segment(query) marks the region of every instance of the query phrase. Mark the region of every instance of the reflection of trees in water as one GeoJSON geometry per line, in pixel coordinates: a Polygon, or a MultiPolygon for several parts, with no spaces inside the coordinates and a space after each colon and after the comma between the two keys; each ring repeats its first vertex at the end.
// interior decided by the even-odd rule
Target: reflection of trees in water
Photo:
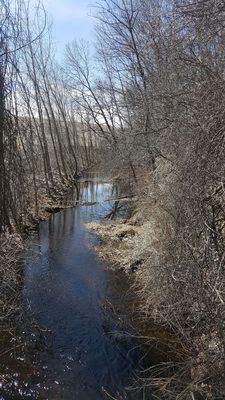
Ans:
{"type": "MultiPolygon", "coordinates": [[[[41,235],[40,242],[45,243],[43,242],[49,241],[49,248],[54,247],[59,239],[63,239],[65,235],[73,233],[77,227],[81,210],[77,207],[71,207],[60,212],[52,215],[50,219],[42,225],[40,232],[41,235]]],[[[116,199],[119,195],[119,190],[118,185],[114,184],[114,185],[107,184],[100,181],[99,182],[88,180],[90,181],[86,181],[75,183],[74,186],[71,190],[67,195],[66,201],[71,203],[71,199],[78,200],[85,202],[101,202],[108,199],[107,197],[116,199]]],[[[107,206],[105,211],[106,215],[111,202],[106,202],[105,205],[107,206]]]]}
{"type": "MultiPolygon", "coordinates": [[[[42,381],[41,387],[47,386],[46,381],[51,380],[54,374],[63,379],[71,392],[77,384],[76,380],[85,379],[92,384],[92,371],[89,375],[89,366],[95,366],[97,387],[107,387],[110,381],[109,391],[113,393],[120,389],[122,393],[124,387],[128,380],[132,365],[138,363],[139,355],[130,351],[136,344],[131,339],[115,332],[128,331],[132,316],[127,312],[129,305],[132,311],[133,299],[133,291],[129,287],[127,279],[123,279],[123,274],[102,268],[102,263],[92,252],[86,244],[87,235],[82,226],[82,221],[92,220],[92,216],[102,215],[102,206],[106,208],[112,204],[108,201],[100,205],[69,208],[57,214],[53,214],[49,220],[40,224],[40,238],[38,243],[35,237],[35,244],[42,248],[36,268],[32,268],[32,280],[30,287],[36,315],[41,315],[41,326],[50,326],[54,334],[46,339],[36,351],[42,368],[42,360],[49,367],[45,372],[45,376],[41,375],[42,381]],[[49,351],[53,351],[54,356],[62,346],[75,361],[77,354],[77,348],[88,368],[79,371],[76,361],[71,367],[72,381],[64,365],[64,359],[60,359],[52,368],[52,356],[48,357],[49,351]],[[83,342],[89,350],[83,353],[83,342]],[[98,353],[96,364],[96,349],[98,353]]],[[[116,188],[102,182],[87,182],[79,184],[81,197],[86,196],[89,201],[94,200],[103,201],[107,198],[117,196],[118,192],[116,188]]],[[[50,397],[51,395],[53,388],[49,388],[50,397]]],[[[93,398],[92,392],[89,398],[93,398]]],[[[125,392],[123,398],[127,397],[125,392]]]]}
{"type": "Polygon", "coordinates": [[[105,200],[107,200],[107,195],[110,197],[117,197],[119,193],[119,189],[117,184],[110,184],[100,180],[91,180],[87,180],[76,182],[73,189],[73,198],[74,202],[79,201],[79,200],[85,202],[101,202],[105,200]]]}
{"type": "Polygon", "coordinates": [[[112,186],[111,193],[112,197],[117,198],[119,195],[119,188],[118,184],[114,182],[112,186]]]}
{"type": "Polygon", "coordinates": [[[66,205],[70,205],[74,203],[80,199],[80,193],[81,187],[79,182],[74,182],[74,183],[73,187],[69,190],[67,192],[63,200],[63,203],[66,205]]]}
{"type": "Polygon", "coordinates": [[[80,184],[76,182],[74,184],[75,192],[75,196],[72,197],[75,198],[77,202],[78,200],[79,202],[80,196],[80,184]]]}
{"type": "Polygon", "coordinates": [[[85,181],[80,184],[81,197],[80,195],[80,198],[81,200],[87,202],[87,201],[92,202],[98,201],[99,187],[100,182],[90,181],[85,181]]]}
{"type": "Polygon", "coordinates": [[[52,215],[48,222],[48,227],[49,245],[50,249],[55,244],[57,243],[59,239],[63,239],[63,238],[66,234],[70,234],[74,232],[75,230],[76,223],[75,212],[75,208],[68,208],[70,209],[66,209],[59,213],[55,214],[52,215]]]}

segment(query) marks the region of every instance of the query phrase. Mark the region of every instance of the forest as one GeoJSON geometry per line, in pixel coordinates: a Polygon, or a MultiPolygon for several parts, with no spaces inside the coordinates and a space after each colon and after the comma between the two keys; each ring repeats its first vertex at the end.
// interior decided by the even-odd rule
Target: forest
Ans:
{"type": "MultiPolygon", "coordinates": [[[[126,195],[133,198],[123,226],[127,224],[135,231],[124,249],[123,266],[134,277],[133,290],[137,299],[140,329],[139,336],[144,338],[147,347],[160,345],[160,335],[143,334],[141,326],[152,321],[174,338],[178,344],[176,356],[141,371],[134,385],[145,394],[152,389],[154,399],[178,400],[225,399],[225,189],[224,185],[225,161],[225,0],[101,0],[95,7],[95,49],[89,43],[72,38],[66,47],[61,65],[56,59],[50,19],[40,0],[0,0],[0,265],[0,329],[4,332],[18,327],[21,282],[24,278],[18,260],[24,247],[24,237],[44,219],[46,209],[60,206],[68,190],[87,172],[97,172],[120,184],[126,195]]],[[[107,228],[110,242],[118,225],[115,221],[107,228]]],[[[168,338],[167,347],[175,346],[168,338]]],[[[129,397],[115,397],[119,400],[129,397]]]]}

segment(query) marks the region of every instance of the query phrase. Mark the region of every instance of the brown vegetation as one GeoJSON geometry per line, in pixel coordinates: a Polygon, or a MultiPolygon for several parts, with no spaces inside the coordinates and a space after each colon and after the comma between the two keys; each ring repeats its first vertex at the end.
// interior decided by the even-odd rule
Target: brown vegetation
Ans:
{"type": "Polygon", "coordinates": [[[4,330],[8,331],[12,322],[19,311],[21,302],[20,303],[21,287],[21,273],[19,263],[19,257],[23,248],[23,245],[19,236],[7,233],[5,235],[1,235],[0,242],[1,253],[0,254],[0,286],[1,290],[0,303],[0,330],[2,334],[4,330]]]}
{"type": "Polygon", "coordinates": [[[58,178],[62,185],[70,183],[82,168],[90,166],[100,159],[104,172],[121,177],[132,195],[138,196],[137,210],[140,227],[111,225],[104,228],[104,235],[115,235],[114,258],[120,261],[118,247],[136,272],[137,281],[136,290],[142,300],[141,314],[147,319],[152,318],[178,335],[189,357],[173,368],[163,367],[150,371],[140,383],[145,387],[153,386],[159,393],[159,399],[196,399],[202,396],[215,399],[225,397],[225,290],[224,139],[225,125],[224,104],[225,5],[223,0],[103,0],[98,8],[97,43],[97,57],[93,61],[87,45],[74,42],[67,46],[65,65],[60,69],[54,61],[46,16],[39,2],[34,16],[26,1],[19,0],[15,9],[10,8],[10,1],[0,1],[2,21],[0,67],[0,233],[15,230],[20,231],[28,214],[28,206],[31,202],[35,216],[39,216],[40,200],[47,197],[54,200],[58,178]],[[44,190],[39,181],[40,176],[44,177],[44,190]]]}
{"type": "MultiPolygon", "coordinates": [[[[105,73],[104,79],[99,79],[95,93],[101,92],[101,99],[104,104],[104,112],[110,126],[105,124],[106,157],[108,166],[117,174],[119,170],[126,174],[134,193],[140,197],[137,208],[143,224],[141,232],[132,239],[132,245],[128,247],[129,257],[135,262],[141,260],[137,270],[137,291],[143,300],[141,309],[146,318],[152,318],[177,333],[190,356],[170,374],[168,369],[165,378],[159,378],[159,369],[149,371],[149,378],[142,381],[142,385],[159,387],[159,398],[174,399],[195,399],[201,396],[208,398],[223,398],[225,390],[225,329],[224,220],[224,66],[224,4],[220,1],[133,1],[105,0],[99,11],[99,57],[105,73]]],[[[91,103],[100,114],[103,106],[91,97],[91,103]]],[[[111,233],[114,234],[114,227],[110,227],[111,233]]],[[[71,67],[72,59],[69,53],[71,67]]]]}
{"type": "Polygon", "coordinates": [[[21,232],[32,207],[32,214],[38,219],[41,213],[40,209],[43,196],[53,200],[66,185],[70,185],[79,176],[79,171],[92,165],[97,161],[100,144],[95,135],[85,128],[82,116],[69,91],[63,68],[56,64],[52,43],[50,25],[44,8],[40,1],[32,2],[21,0],[14,1],[2,0],[0,4],[0,20],[1,24],[0,41],[0,184],[0,233],[6,230],[21,232]]]}

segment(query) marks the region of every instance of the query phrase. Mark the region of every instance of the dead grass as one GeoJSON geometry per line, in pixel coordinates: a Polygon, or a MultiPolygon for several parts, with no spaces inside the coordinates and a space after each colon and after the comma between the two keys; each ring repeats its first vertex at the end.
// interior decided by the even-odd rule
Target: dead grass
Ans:
{"type": "Polygon", "coordinates": [[[124,221],[118,221],[113,223],[108,221],[104,223],[87,223],[86,226],[88,229],[97,234],[101,241],[100,245],[95,247],[95,249],[100,258],[105,259],[110,261],[112,266],[123,269],[125,272],[129,272],[133,262],[133,260],[131,256],[134,244],[134,237],[141,232],[142,228],[129,223],[125,223],[124,221]]]}

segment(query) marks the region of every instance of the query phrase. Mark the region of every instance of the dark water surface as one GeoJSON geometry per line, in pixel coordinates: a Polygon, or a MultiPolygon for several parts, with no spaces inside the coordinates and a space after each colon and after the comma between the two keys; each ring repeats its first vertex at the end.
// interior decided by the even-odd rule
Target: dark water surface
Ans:
{"type": "Polygon", "coordinates": [[[19,390],[19,375],[15,374],[10,397],[2,384],[3,399],[37,399],[94,400],[107,399],[106,391],[118,399],[139,399],[139,394],[124,390],[132,383],[133,376],[141,361],[139,350],[130,351],[136,346],[134,340],[120,332],[131,329],[127,325],[124,315],[129,313],[130,291],[129,284],[124,276],[109,269],[106,264],[98,259],[92,247],[98,243],[96,236],[87,230],[84,225],[87,222],[99,220],[110,211],[112,203],[104,200],[112,198],[112,184],[97,181],[82,184],[81,197],[83,201],[97,202],[97,204],[72,208],[53,215],[48,221],[40,223],[39,233],[32,235],[28,242],[28,249],[25,256],[25,281],[23,295],[25,306],[29,305],[28,312],[35,322],[32,332],[33,343],[28,354],[18,355],[18,360],[23,364],[29,365],[28,372],[24,373],[23,384],[19,390]]]}

